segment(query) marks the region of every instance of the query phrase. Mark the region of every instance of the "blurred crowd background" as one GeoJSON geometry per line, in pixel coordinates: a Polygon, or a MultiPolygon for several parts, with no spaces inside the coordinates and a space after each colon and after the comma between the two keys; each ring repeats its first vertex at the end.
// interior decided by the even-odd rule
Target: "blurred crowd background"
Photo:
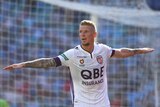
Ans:
{"type": "MultiPolygon", "coordinates": [[[[54,57],[69,49],[74,47],[80,43],[79,41],[78,34],[79,22],[84,19],[90,19],[90,15],[86,13],[69,10],[34,0],[1,0],[0,3],[0,68],[11,64],[43,57],[54,57]]],[[[144,55],[138,55],[131,58],[123,59],[110,59],[108,67],[108,73],[109,95],[112,107],[155,107],[155,74],[160,68],[160,47],[159,43],[160,29],[153,29],[122,25],[122,24],[102,19],[98,19],[98,42],[106,44],[114,48],[127,47],[133,48],[142,47],[151,47],[156,49],[155,53],[144,55]]],[[[0,98],[5,99],[10,103],[10,107],[71,107],[70,86],[69,68],[62,67],[57,68],[43,69],[22,69],[11,72],[7,72],[1,69],[0,70],[0,98]]],[[[114,6],[128,8],[146,7],[143,3],[138,0],[116,0],[116,2],[112,0],[69,0],[71,1],[96,5],[97,4],[105,6],[114,6]]],[[[160,81],[160,73],[158,72],[158,81],[160,81]]],[[[160,86],[158,86],[158,90],[160,90],[160,86]]]]}

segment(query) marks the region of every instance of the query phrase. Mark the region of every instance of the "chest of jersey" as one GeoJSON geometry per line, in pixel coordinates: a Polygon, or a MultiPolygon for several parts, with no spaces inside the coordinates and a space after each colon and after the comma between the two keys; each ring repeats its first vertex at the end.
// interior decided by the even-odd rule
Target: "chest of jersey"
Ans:
{"type": "Polygon", "coordinates": [[[85,68],[96,68],[101,66],[104,65],[104,64],[106,60],[104,59],[106,59],[105,56],[106,56],[103,52],[101,53],[93,53],[89,54],[91,53],[77,52],[74,57],[75,57],[73,61],[78,67],[85,68]]]}
{"type": "MultiPolygon", "coordinates": [[[[92,53],[92,54],[84,52],[78,51],[79,52],[75,53],[74,60],[72,60],[73,67],[71,68],[75,68],[71,70],[73,70],[74,77],[75,75],[78,79],[78,75],[79,75],[81,79],[86,81],[99,80],[98,82],[102,82],[101,79],[105,74],[105,72],[104,72],[106,68],[105,63],[106,65],[106,59],[105,61],[106,57],[105,59],[106,54],[102,52],[96,53],[92,53]]],[[[91,81],[90,83],[92,84],[91,81]]]]}

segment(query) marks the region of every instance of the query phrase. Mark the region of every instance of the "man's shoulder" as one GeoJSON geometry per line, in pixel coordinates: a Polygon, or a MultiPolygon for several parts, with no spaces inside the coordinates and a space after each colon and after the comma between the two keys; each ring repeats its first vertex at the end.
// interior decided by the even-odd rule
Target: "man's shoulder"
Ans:
{"type": "Polygon", "coordinates": [[[69,49],[61,54],[60,56],[61,56],[66,60],[73,59],[74,58],[76,54],[75,55],[76,50],[79,50],[79,46],[76,46],[76,47],[69,49]]]}
{"type": "Polygon", "coordinates": [[[69,49],[62,54],[71,54],[69,55],[73,54],[76,50],[79,50],[79,45],[77,45],[77,46],[69,49]]]}
{"type": "Polygon", "coordinates": [[[99,42],[95,43],[96,46],[101,47],[110,47],[108,45],[101,43],[97,43],[99,42]]]}

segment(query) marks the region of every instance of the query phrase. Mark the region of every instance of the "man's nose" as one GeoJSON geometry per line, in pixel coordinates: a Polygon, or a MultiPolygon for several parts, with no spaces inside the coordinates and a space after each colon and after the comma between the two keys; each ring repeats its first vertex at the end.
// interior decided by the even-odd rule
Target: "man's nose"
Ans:
{"type": "Polygon", "coordinates": [[[84,37],[86,35],[83,33],[81,33],[81,36],[84,37]]]}

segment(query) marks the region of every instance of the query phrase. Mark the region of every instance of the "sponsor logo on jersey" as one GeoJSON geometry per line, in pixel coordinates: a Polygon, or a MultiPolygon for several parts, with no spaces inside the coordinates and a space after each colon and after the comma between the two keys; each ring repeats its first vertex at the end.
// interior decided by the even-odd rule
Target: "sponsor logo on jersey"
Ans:
{"type": "Polygon", "coordinates": [[[77,56],[77,58],[87,58],[87,56],[77,56]]]}
{"type": "Polygon", "coordinates": [[[82,84],[86,86],[95,85],[105,82],[104,81],[103,79],[99,79],[101,80],[97,80],[93,81],[95,80],[89,81],[82,81],[82,84]]]}
{"type": "Polygon", "coordinates": [[[84,61],[84,59],[80,59],[79,62],[80,63],[79,66],[84,67],[85,66],[84,61]]]}
{"type": "Polygon", "coordinates": [[[95,79],[100,78],[103,76],[104,70],[104,66],[103,66],[99,68],[95,68],[91,70],[87,70],[87,68],[85,71],[85,69],[81,71],[81,77],[85,80],[95,79]]]}
{"type": "Polygon", "coordinates": [[[84,59],[81,59],[79,60],[80,64],[84,64],[84,59]]]}
{"type": "Polygon", "coordinates": [[[97,61],[99,64],[103,64],[103,57],[100,55],[96,57],[97,61]]]}
{"type": "Polygon", "coordinates": [[[61,55],[65,60],[69,60],[66,56],[65,54],[61,54],[61,55]]]}
{"type": "Polygon", "coordinates": [[[99,68],[95,68],[92,70],[82,70],[81,73],[81,77],[85,80],[82,80],[82,84],[86,86],[95,85],[99,84],[104,82],[103,78],[104,74],[104,66],[103,66],[99,68]]]}

